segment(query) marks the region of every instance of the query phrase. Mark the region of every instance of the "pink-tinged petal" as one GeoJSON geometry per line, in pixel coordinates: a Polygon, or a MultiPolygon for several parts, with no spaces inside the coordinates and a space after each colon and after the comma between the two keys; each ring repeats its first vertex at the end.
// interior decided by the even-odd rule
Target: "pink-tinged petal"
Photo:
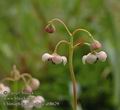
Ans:
{"type": "Polygon", "coordinates": [[[21,104],[24,109],[27,110],[32,110],[34,106],[31,101],[32,100],[27,99],[23,99],[25,100],[22,100],[21,104]]]}
{"type": "Polygon", "coordinates": [[[82,58],[83,65],[84,64],[86,64],[86,61],[87,55],[84,55],[82,58]]]}
{"type": "Polygon", "coordinates": [[[50,58],[51,60],[52,55],[51,55],[47,53],[46,53],[42,55],[42,61],[44,61],[44,62],[49,60],[50,58]]]}
{"type": "Polygon", "coordinates": [[[97,52],[97,56],[99,60],[103,62],[106,61],[107,57],[107,56],[106,52],[102,51],[101,50],[98,54],[97,52]]]}
{"type": "Polygon", "coordinates": [[[0,83],[0,97],[3,97],[7,96],[10,92],[10,88],[9,87],[4,85],[5,84],[0,83]]]}
{"type": "Polygon", "coordinates": [[[33,99],[33,103],[36,108],[40,108],[45,101],[45,99],[41,96],[37,96],[33,99]]]}
{"type": "Polygon", "coordinates": [[[39,80],[35,78],[32,78],[30,84],[30,85],[33,90],[37,90],[39,88],[40,84],[39,80]]]}
{"type": "Polygon", "coordinates": [[[51,60],[52,58],[52,62],[56,64],[60,64],[62,61],[62,57],[56,54],[53,54],[51,60]]]}
{"type": "Polygon", "coordinates": [[[86,63],[91,64],[95,63],[97,60],[97,56],[91,53],[89,53],[86,58],[86,63]]]}
{"type": "Polygon", "coordinates": [[[32,89],[31,86],[27,85],[27,87],[26,85],[23,91],[24,92],[28,93],[32,93],[32,89]]]}
{"type": "Polygon", "coordinates": [[[96,49],[100,49],[102,46],[100,42],[96,40],[94,40],[91,44],[91,49],[96,50],[96,49]]]}

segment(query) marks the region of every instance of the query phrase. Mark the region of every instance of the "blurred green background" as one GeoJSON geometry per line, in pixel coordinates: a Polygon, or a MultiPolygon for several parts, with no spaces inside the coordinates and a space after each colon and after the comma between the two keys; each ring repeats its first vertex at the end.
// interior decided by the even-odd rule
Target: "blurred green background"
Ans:
{"type": "MultiPolygon", "coordinates": [[[[44,63],[40,60],[43,53],[48,52],[52,53],[57,42],[62,39],[66,39],[67,33],[63,26],[59,24],[55,24],[57,30],[55,34],[48,34],[44,32],[44,28],[48,21],[54,18],[58,18],[62,19],[72,32],[75,28],[84,28],[91,32],[97,40],[98,40],[103,44],[103,48],[108,54],[108,60],[104,63],[98,63],[91,65],[83,65],[81,61],[82,55],[89,53],[89,48],[85,46],[81,48],[77,48],[74,53],[74,67],[79,87],[80,88],[78,96],[79,96],[78,101],[80,103],[83,110],[120,110],[120,57],[119,59],[120,51],[120,36],[119,38],[120,30],[120,0],[0,0],[0,79],[8,75],[14,63],[19,68],[21,72],[29,72],[33,76],[39,79],[41,83],[39,90],[38,89],[39,94],[43,96],[47,102],[52,101],[56,101],[61,104],[58,106],[49,106],[41,108],[43,110],[71,110],[70,99],[71,99],[70,90],[70,77],[68,68],[68,64],[64,67],[61,63],[61,65],[54,65],[50,63],[44,63]]],[[[68,56],[67,49],[63,44],[59,50],[59,54],[68,56]]],[[[85,33],[84,36],[88,36],[85,33]]],[[[18,107],[18,110],[22,109],[18,107]]],[[[80,36],[78,33],[78,37],[80,36]]]]}

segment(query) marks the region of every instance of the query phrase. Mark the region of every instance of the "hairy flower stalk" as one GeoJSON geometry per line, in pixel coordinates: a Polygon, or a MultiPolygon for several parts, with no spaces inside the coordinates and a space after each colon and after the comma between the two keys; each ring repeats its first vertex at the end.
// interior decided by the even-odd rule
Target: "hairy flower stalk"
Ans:
{"type": "Polygon", "coordinates": [[[59,42],[58,43],[55,48],[54,53],[56,53],[58,48],[61,43],[65,43],[69,45],[69,66],[70,74],[73,86],[73,101],[72,102],[73,110],[77,110],[77,98],[76,85],[76,81],[74,72],[73,67],[73,53],[74,49],[73,42],[73,35],[72,34],[64,23],[64,22],[57,18],[53,19],[48,23],[52,23],[53,21],[57,21],[61,23],[62,25],[63,23],[63,25],[67,31],[70,37],[70,42],[68,42],[64,40],[63,40],[59,42]]]}
{"type": "Polygon", "coordinates": [[[73,96],[72,100],[72,104],[73,110],[77,110],[77,91],[76,84],[77,84],[74,71],[73,64],[73,54],[74,50],[77,46],[81,44],[80,42],[74,45],[74,36],[77,32],[81,31],[86,32],[89,36],[92,42],[91,44],[87,42],[84,43],[84,44],[89,46],[91,50],[91,53],[87,54],[89,55],[84,55],[82,59],[83,63],[86,64],[86,63],[91,64],[95,63],[98,60],[104,62],[106,60],[107,56],[107,55],[104,51],[98,52],[96,51],[99,50],[101,47],[101,43],[93,38],[92,34],[88,31],[85,29],[81,29],[79,28],[74,31],[71,33],[68,28],[63,21],[57,18],[55,18],[51,20],[47,26],[52,25],[54,31],[55,30],[54,27],[53,22],[56,21],[62,23],[69,35],[69,41],[63,40],[59,41],[56,46],[52,55],[51,55],[47,53],[43,54],[42,59],[44,61],[51,61],[55,64],[60,64],[63,60],[64,66],[67,62],[67,60],[65,56],[59,56],[57,53],[58,48],[60,45],[60,44],[64,43],[68,45],[69,45],[69,66],[70,74],[72,82],[73,96]]]}

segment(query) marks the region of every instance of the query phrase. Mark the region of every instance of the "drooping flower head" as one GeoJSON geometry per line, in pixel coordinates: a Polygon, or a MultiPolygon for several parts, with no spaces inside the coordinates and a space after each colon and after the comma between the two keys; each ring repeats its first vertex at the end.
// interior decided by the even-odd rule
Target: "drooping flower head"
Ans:
{"type": "Polygon", "coordinates": [[[88,54],[83,56],[82,59],[83,64],[89,63],[87,64],[92,64],[99,60],[99,61],[103,62],[106,61],[107,57],[107,56],[106,52],[98,50],[101,49],[102,45],[101,44],[98,40],[93,39],[92,43],[89,45],[91,50],[92,51],[88,54]]]}
{"type": "Polygon", "coordinates": [[[106,61],[107,57],[107,54],[103,51],[99,51],[101,52],[91,53],[87,54],[89,55],[84,55],[82,58],[83,65],[84,64],[89,63],[87,64],[92,64],[96,62],[98,60],[102,62],[106,61]]]}
{"type": "Polygon", "coordinates": [[[97,59],[97,56],[91,53],[87,54],[89,55],[84,55],[82,59],[83,64],[87,64],[85,63],[91,64],[95,63],[97,59]]]}
{"type": "Polygon", "coordinates": [[[34,97],[33,101],[33,105],[37,108],[41,108],[42,104],[46,101],[45,100],[42,96],[38,96],[34,97]]]}
{"type": "Polygon", "coordinates": [[[28,96],[26,99],[22,100],[21,105],[22,103],[22,107],[26,110],[32,110],[34,106],[36,108],[41,108],[43,103],[45,102],[45,99],[41,96],[28,96]]]}
{"type": "Polygon", "coordinates": [[[67,62],[67,58],[65,56],[61,56],[55,53],[51,55],[47,53],[45,53],[44,55],[43,53],[42,60],[42,61],[46,62],[44,61],[52,61],[52,63],[57,64],[63,63],[65,65],[67,62]]]}
{"type": "Polygon", "coordinates": [[[106,61],[107,57],[107,56],[106,52],[102,51],[101,51],[97,53],[97,56],[100,62],[101,60],[102,62],[106,61]]]}
{"type": "Polygon", "coordinates": [[[10,92],[10,88],[9,87],[4,85],[5,84],[0,83],[0,97],[3,97],[7,96],[10,92]]]}

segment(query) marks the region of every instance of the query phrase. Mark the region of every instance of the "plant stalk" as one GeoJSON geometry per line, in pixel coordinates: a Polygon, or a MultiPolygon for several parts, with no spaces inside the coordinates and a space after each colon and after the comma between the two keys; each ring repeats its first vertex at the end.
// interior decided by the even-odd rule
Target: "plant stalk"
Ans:
{"type": "Polygon", "coordinates": [[[72,102],[73,106],[73,110],[77,110],[77,96],[76,85],[76,81],[73,67],[73,53],[74,49],[73,44],[73,37],[71,36],[69,48],[69,68],[72,82],[73,89],[72,87],[73,91],[73,101],[72,102]]]}

